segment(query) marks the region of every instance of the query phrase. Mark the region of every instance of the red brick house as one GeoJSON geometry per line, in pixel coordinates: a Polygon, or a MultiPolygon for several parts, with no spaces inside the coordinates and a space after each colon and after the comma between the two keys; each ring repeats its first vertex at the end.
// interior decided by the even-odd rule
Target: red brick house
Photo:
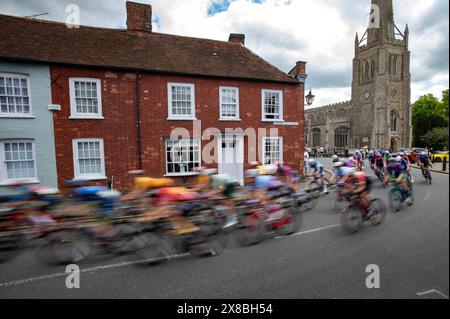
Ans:
{"type": "Polygon", "coordinates": [[[114,187],[121,189],[129,186],[128,170],[143,169],[153,176],[171,176],[183,181],[194,174],[194,168],[201,165],[218,167],[220,172],[232,174],[243,181],[245,168],[252,159],[270,163],[280,160],[299,171],[303,169],[304,96],[305,62],[298,62],[289,75],[282,72],[246,48],[244,35],[231,34],[228,42],[154,33],[151,27],[151,6],[127,2],[127,30],[105,29],[88,27],[68,28],[65,24],[5,16],[0,15],[0,24],[9,37],[10,58],[16,61],[32,61],[50,65],[52,83],[51,87],[53,103],[61,106],[61,110],[54,113],[54,122],[58,180],[60,187],[65,180],[76,178],[88,178],[104,183],[113,178],[114,187]],[[170,137],[176,127],[184,129],[190,135],[183,138],[170,137]],[[215,147],[212,160],[206,160],[210,146],[215,147]],[[243,129],[230,134],[229,129],[243,129]],[[252,129],[260,135],[251,137],[252,129]],[[270,129],[277,130],[269,136],[270,129]],[[200,124],[201,130],[193,129],[200,124]]]}

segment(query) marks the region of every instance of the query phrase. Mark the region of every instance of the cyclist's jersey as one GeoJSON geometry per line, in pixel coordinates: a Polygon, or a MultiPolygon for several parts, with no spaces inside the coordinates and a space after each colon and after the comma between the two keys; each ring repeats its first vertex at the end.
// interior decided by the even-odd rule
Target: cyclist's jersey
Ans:
{"type": "Polygon", "coordinates": [[[401,162],[402,168],[405,171],[407,171],[409,163],[409,161],[407,157],[403,157],[401,162]]]}
{"type": "Polygon", "coordinates": [[[324,171],[324,168],[322,164],[318,162],[315,162],[313,166],[312,167],[315,171],[316,172],[320,172],[322,175],[324,171]]]}
{"type": "Polygon", "coordinates": [[[364,189],[367,191],[371,190],[370,189],[370,184],[371,186],[370,180],[367,174],[361,171],[359,172],[357,172],[352,175],[351,182],[358,185],[358,187],[362,184],[364,185],[364,189]]]}
{"type": "Polygon", "coordinates": [[[376,164],[375,163],[376,158],[375,155],[369,155],[369,160],[372,165],[376,164]]]}
{"type": "Polygon", "coordinates": [[[251,188],[255,190],[268,189],[270,186],[276,179],[274,176],[268,175],[260,175],[255,177],[255,182],[252,186],[251,184],[251,188]]]}
{"type": "Polygon", "coordinates": [[[425,156],[420,155],[419,159],[420,163],[421,163],[425,166],[423,167],[429,167],[430,165],[430,161],[429,157],[425,155],[425,156]]]}
{"type": "Polygon", "coordinates": [[[339,169],[335,170],[335,173],[336,177],[343,177],[350,174],[353,170],[351,168],[347,167],[340,167],[339,169]]]}
{"type": "Polygon", "coordinates": [[[223,195],[226,197],[233,197],[239,184],[239,181],[235,178],[228,175],[222,174],[220,175],[215,175],[211,177],[211,188],[215,190],[221,190],[223,195]]]}
{"type": "Polygon", "coordinates": [[[397,178],[403,173],[403,169],[401,164],[399,163],[390,163],[387,168],[388,173],[391,177],[392,178],[397,178]]]}
{"type": "Polygon", "coordinates": [[[377,168],[383,169],[384,167],[384,160],[381,156],[381,158],[378,158],[375,162],[377,168]]]}

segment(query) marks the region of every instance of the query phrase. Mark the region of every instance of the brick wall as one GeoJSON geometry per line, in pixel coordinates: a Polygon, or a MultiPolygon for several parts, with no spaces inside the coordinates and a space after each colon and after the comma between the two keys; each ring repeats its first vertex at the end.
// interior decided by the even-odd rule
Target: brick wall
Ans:
{"type": "MultiPolygon", "coordinates": [[[[193,129],[193,121],[168,121],[167,82],[195,84],[196,100],[196,116],[201,122],[202,130],[212,127],[217,128],[224,132],[226,128],[256,128],[277,128],[284,141],[284,163],[301,171],[304,148],[304,127],[303,110],[304,92],[302,86],[248,81],[235,81],[196,77],[172,76],[140,73],[140,100],[142,148],[142,168],[155,177],[163,176],[166,172],[165,145],[163,138],[170,136],[172,129],[179,127],[186,128],[192,135],[193,129]],[[298,122],[300,126],[276,126],[271,123],[261,123],[261,91],[263,89],[283,90],[284,110],[284,121],[289,122],[298,122]],[[241,122],[219,122],[219,86],[228,86],[239,87],[241,122]]],[[[114,187],[121,189],[130,187],[130,179],[125,175],[128,171],[138,168],[136,111],[135,106],[135,74],[123,72],[62,67],[51,67],[53,103],[62,105],[62,111],[54,114],[58,176],[59,185],[65,180],[73,178],[74,170],[73,165],[72,140],[76,138],[104,138],[106,176],[109,178],[114,177],[114,187]],[[102,79],[102,103],[104,120],[70,120],[69,77],[86,77],[102,79]]],[[[244,155],[247,164],[248,142],[245,138],[244,155]]],[[[202,147],[210,142],[203,140],[202,147]]]]}

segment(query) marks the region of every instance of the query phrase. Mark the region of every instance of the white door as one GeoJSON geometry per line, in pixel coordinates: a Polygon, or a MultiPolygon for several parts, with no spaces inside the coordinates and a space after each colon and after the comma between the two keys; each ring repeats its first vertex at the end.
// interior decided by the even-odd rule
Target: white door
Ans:
{"type": "Polygon", "coordinates": [[[218,168],[219,174],[226,174],[230,176],[234,177],[240,181],[241,185],[245,184],[244,183],[243,168],[244,168],[243,147],[243,136],[230,135],[228,136],[223,136],[218,139],[219,147],[219,161],[218,168]]]}

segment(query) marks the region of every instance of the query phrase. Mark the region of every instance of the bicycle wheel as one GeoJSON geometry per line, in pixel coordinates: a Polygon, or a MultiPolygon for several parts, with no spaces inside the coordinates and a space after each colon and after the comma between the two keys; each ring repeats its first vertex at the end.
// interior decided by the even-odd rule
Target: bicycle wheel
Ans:
{"type": "Polygon", "coordinates": [[[341,215],[341,224],[343,229],[345,233],[349,234],[353,234],[360,231],[362,229],[363,225],[363,220],[361,212],[357,208],[353,207],[350,207],[344,211],[341,215]]]}
{"type": "Polygon", "coordinates": [[[368,209],[368,213],[372,215],[370,219],[371,224],[375,226],[383,223],[386,217],[386,209],[384,203],[379,199],[374,199],[370,204],[369,208],[368,209]]]}
{"type": "Polygon", "coordinates": [[[235,240],[239,245],[244,246],[248,246],[258,244],[264,240],[267,234],[266,229],[265,221],[261,213],[251,211],[240,216],[240,224],[238,228],[234,233],[235,240]]]}
{"type": "Polygon", "coordinates": [[[389,195],[390,206],[393,212],[395,213],[401,210],[402,204],[402,195],[400,190],[396,189],[392,189],[389,195]]]}

